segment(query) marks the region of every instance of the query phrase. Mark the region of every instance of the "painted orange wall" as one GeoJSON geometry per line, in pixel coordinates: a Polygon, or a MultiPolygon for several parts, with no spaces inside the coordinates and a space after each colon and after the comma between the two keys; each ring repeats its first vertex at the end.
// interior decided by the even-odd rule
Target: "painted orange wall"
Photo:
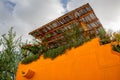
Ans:
{"type": "Polygon", "coordinates": [[[49,59],[43,59],[42,55],[39,60],[36,61],[26,65],[22,64],[19,64],[18,70],[17,73],[16,80],[120,80],[120,56],[118,55],[119,53],[112,51],[111,46],[110,44],[104,45],[99,45],[99,39],[97,38],[90,41],[79,47],[75,48],[73,48],[70,50],[68,51],[67,49],[66,53],[60,56],[53,60],[49,59]],[[22,72],[22,71],[27,72],[29,69],[35,72],[34,76],[30,79],[23,77],[22,72]]]}

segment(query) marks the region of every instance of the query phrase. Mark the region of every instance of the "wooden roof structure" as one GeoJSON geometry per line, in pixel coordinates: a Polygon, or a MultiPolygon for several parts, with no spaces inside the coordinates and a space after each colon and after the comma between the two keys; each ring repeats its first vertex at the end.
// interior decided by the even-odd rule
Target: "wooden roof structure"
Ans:
{"type": "Polygon", "coordinates": [[[71,29],[71,26],[69,25],[74,24],[78,24],[80,25],[80,29],[81,28],[85,31],[83,32],[84,36],[90,36],[94,35],[94,36],[98,35],[100,29],[103,28],[102,25],[99,20],[96,16],[93,10],[89,4],[88,3],[76,9],[71,11],[60,17],[48,23],[33,31],[29,33],[29,34],[33,36],[37,39],[40,39],[43,43],[46,39],[48,44],[52,42],[54,42],[65,37],[64,36],[62,33],[64,33],[66,31],[71,29]]]}

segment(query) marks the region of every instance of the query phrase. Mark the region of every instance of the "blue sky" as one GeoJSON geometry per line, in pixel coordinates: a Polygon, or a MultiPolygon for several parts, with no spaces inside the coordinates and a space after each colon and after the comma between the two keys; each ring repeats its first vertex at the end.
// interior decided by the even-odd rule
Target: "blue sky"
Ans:
{"type": "Polygon", "coordinates": [[[57,18],[66,13],[67,10],[68,12],[78,7],[84,5],[82,4],[90,3],[91,6],[94,10],[97,16],[100,20],[106,30],[110,29],[114,31],[116,31],[120,30],[120,0],[0,0],[0,35],[4,34],[5,33],[9,30],[11,26],[15,28],[14,29],[17,33],[18,36],[23,36],[23,40],[30,39],[31,39],[31,37],[28,33],[33,30],[40,27],[41,26],[57,18]]]}
{"type": "MultiPolygon", "coordinates": [[[[13,11],[14,8],[16,4],[8,0],[2,0],[5,4],[7,8],[11,11],[13,11]]],[[[61,0],[61,4],[62,3],[64,8],[66,8],[67,3],[71,0],[61,0]]]]}
{"type": "Polygon", "coordinates": [[[61,0],[61,4],[62,3],[64,8],[66,8],[67,7],[67,3],[71,0],[61,0]]]}
{"type": "Polygon", "coordinates": [[[16,4],[8,0],[3,0],[1,1],[5,4],[4,5],[9,12],[11,13],[13,11],[16,4]]]}

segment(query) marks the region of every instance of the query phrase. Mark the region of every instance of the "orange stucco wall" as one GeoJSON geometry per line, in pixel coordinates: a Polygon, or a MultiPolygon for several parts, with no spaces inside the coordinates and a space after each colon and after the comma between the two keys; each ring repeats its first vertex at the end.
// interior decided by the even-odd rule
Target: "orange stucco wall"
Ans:
{"type": "Polygon", "coordinates": [[[118,55],[119,53],[112,51],[111,46],[110,44],[104,45],[99,45],[99,39],[97,38],[88,42],[81,46],[76,48],[72,48],[71,50],[67,51],[66,52],[66,53],[60,56],[53,60],[49,59],[43,59],[43,57],[40,57],[40,59],[36,61],[26,65],[22,64],[19,64],[18,70],[17,73],[16,80],[120,80],[120,56],[118,55]],[[30,79],[23,77],[22,72],[22,71],[27,72],[29,69],[35,72],[34,76],[30,79]]]}

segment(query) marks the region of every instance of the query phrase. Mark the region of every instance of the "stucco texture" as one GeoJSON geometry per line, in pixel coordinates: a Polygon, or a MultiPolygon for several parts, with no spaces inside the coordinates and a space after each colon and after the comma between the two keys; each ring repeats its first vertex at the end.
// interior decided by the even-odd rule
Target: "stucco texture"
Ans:
{"type": "Polygon", "coordinates": [[[72,48],[71,50],[67,50],[64,54],[59,56],[53,60],[49,59],[45,59],[41,56],[38,60],[26,65],[20,63],[18,68],[16,76],[16,80],[120,80],[120,53],[118,53],[112,50],[111,45],[112,44],[100,45],[99,43],[99,39],[97,38],[94,39],[88,42],[83,44],[83,45],[76,48],[72,48]],[[24,72],[27,74],[29,74],[29,71],[27,70],[32,70],[35,74],[33,75],[31,79],[28,79],[21,73],[24,72]]]}

